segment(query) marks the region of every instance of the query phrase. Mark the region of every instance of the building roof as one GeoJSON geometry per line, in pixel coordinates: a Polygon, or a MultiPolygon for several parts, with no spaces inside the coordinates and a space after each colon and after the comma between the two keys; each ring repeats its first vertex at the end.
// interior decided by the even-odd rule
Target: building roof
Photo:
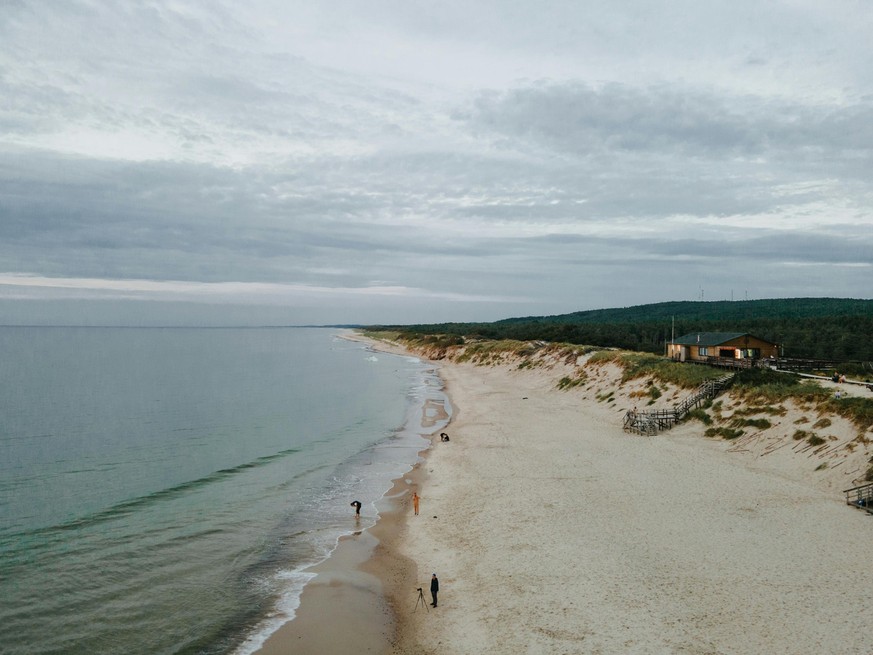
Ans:
{"type": "Polygon", "coordinates": [[[694,332],[674,339],[673,343],[681,345],[717,346],[744,336],[752,336],[747,333],[723,332],[694,332]]]}

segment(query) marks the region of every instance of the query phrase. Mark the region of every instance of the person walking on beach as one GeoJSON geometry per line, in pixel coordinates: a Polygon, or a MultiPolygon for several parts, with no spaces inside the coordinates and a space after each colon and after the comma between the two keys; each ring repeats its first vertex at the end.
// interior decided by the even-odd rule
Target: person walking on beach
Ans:
{"type": "Polygon", "coordinates": [[[414,510],[414,514],[417,515],[419,514],[419,507],[420,497],[416,494],[418,493],[414,492],[412,498],[414,510]]]}
{"type": "Polygon", "coordinates": [[[362,505],[361,501],[355,500],[350,503],[351,506],[355,508],[355,513],[358,518],[360,517],[360,512],[362,505]]]}
{"type": "Polygon", "coordinates": [[[433,573],[430,585],[430,590],[432,597],[432,601],[431,605],[436,608],[437,606],[437,597],[439,589],[439,582],[436,573],[433,573]]]}

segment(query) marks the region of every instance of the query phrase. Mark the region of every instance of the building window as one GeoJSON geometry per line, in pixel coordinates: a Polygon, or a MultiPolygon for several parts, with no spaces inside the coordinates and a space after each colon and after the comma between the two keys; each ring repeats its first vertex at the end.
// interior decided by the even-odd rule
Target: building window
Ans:
{"type": "Polygon", "coordinates": [[[708,348],[706,347],[699,347],[698,350],[699,356],[708,356],[708,348]]]}
{"type": "Polygon", "coordinates": [[[756,348],[747,348],[740,350],[740,354],[741,358],[754,359],[760,359],[760,349],[756,348]]]}

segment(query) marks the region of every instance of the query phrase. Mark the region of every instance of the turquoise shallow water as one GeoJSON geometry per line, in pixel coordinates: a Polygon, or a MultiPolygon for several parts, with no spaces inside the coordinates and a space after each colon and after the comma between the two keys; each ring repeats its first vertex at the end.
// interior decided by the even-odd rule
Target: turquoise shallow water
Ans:
{"type": "Polygon", "coordinates": [[[425,401],[443,396],[436,372],[415,359],[374,353],[325,329],[0,328],[0,539],[0,651],[7,653],[244,653],[279,622],[275,616],[294,612],[309,566],[328,555],[341,535],[351,531],[349,501],[362,500],[365,527],[376,520],[374,505],[395,479],[411,467],[425,443],[420,419],[425,401]]]}

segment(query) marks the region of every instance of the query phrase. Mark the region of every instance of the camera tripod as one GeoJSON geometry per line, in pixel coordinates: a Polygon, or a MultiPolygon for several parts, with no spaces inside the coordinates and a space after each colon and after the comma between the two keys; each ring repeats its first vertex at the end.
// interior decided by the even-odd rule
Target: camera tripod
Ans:
{"type": "Polygon", "coordinates": [[[423,591],[421,587],[417,588],[418,595],[413,613],[417,611],[419,604],[425,608],[429,614],[429,609],[427,605],[426,601],[423,595],[423,591]]]}

